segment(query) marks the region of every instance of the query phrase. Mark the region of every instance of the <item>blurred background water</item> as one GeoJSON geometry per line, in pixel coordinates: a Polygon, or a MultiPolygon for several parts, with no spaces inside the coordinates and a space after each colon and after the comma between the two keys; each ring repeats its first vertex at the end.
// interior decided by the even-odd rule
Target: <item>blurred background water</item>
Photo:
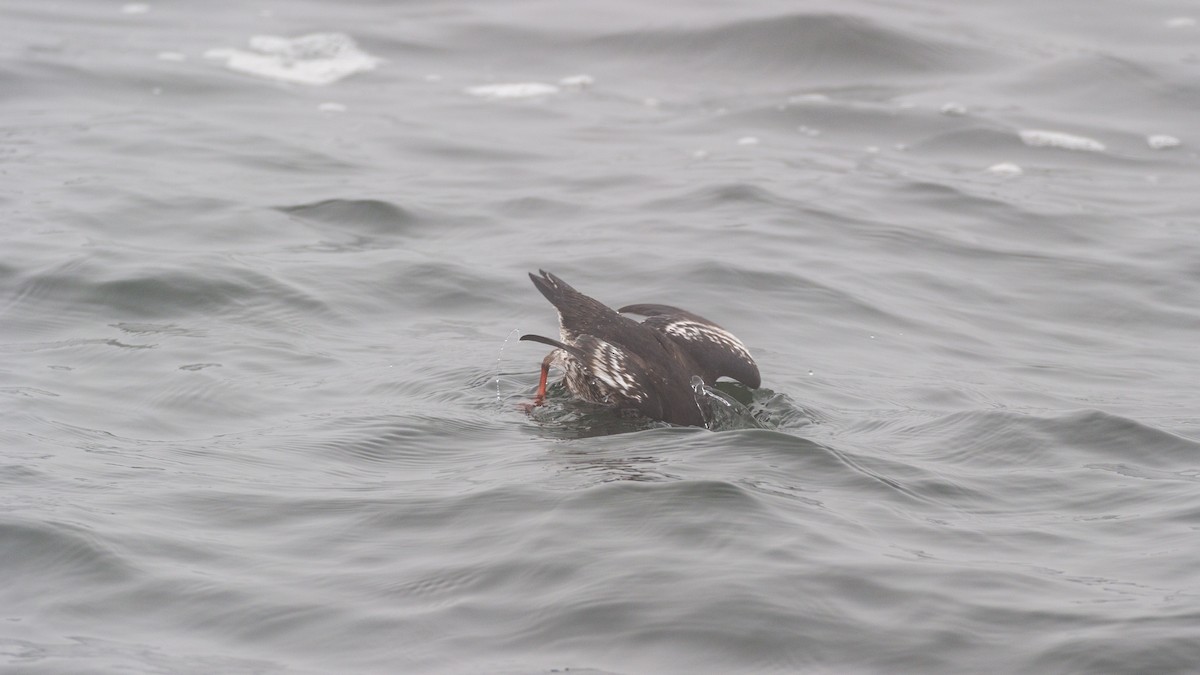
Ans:
{"type": "Polygon", "coordinates": [[[123,2],[6,0],[0,17],[0,669],[23,673],[287,673],[1191,672],[1200,661],[1200,361],[1196,347],[1200,316],[1200,7],[1185,1],[628,2],[123,2]],[[541,266],[610,305],[665,301],[707,315],[743,338],[759,361],[764,389],[735,393],[748,408],[706,430],[617,419],[558,396],[526,416],[543,350],[514,335],[554,330],[554,313],[525,275],[541,266]]]}

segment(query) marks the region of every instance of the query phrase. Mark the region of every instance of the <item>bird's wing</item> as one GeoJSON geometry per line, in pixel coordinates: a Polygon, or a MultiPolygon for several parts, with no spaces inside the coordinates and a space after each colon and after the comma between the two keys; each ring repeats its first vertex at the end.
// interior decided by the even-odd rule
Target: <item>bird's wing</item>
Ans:
{"type": "Polygon", "coordinates": [[[703,370],[702,376],[706,383],[711,384],[718,378],[723,376],[732,378],[751,388],[757,388],[762,384],[758,368],[745,345],[734,335],[709,320],[677,307],[657,304],[636,304],[622,307],[617,311],[648,317],[641,323],[662,333],[671,339],[693,359],[703,370]]]}
{"type": "Polygon", "coordinates": [[[658,419],[663,415],[661,395],[654,385],[654,378],[650,366],[636,354],[604,340],[588,334],[577,335],[574,345],[538,335],[528,334],[520,336],[519,340],[539,342],[560,349],[570,358],[574,359],[585,371],[622,397],[624,401],[612,401],[613,404],[626,404],[639,410],[644,415],[658,419]]]}

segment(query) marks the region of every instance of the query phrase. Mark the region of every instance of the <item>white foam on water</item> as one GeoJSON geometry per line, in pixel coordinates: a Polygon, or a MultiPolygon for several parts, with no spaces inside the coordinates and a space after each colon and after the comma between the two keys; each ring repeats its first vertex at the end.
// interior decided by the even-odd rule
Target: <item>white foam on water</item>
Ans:
{"type": "Polygon", "coordinates": [[[1004,162],[991,165],[986,171],[995,175],[1009,177],[1015,177],[1023,174],[1021,167],[1013,163],[1004,162]]]}
{"type": "Polygon", "coordinates": [[[940,112],[945,115],[952,116],[961,116],[967,114],[967,109],[963,104],[956,102],[948,102],[941,107],[940,112]]]}
{"type": "Polygon", "coordinates": [[[512,83],[485,85],[470,87],[465,90],[470,95],[491,99],[512,99],[535,98],[558,93],[560,89],[556,86],[537,82],[527,82],[525,83],[512,83]]]}
{"type": "Polygon", "coordinates": [[[595,80],[592,76],[585,74],[577,74],[561,78],[558,84],[567,89],[571,89],[580,90],[588,88],[594,85],[595,80]]]}
{"type": "Polygon", "coordinates": [[[557,94],[564,90],[579,91],[591,87],[595,81],[592,76],[585,74],[577,74],[561,78],[557,85],[540,82],[530,82],[502,83],[469,87],[464,91],[471,95],[489,99],[522,99],[543,97],[557,94]]]}
{"type": "Polygon", "coordinates": [[[1174,148],[1181,145],[1181,140],[1169,135],[1157,134],[1148,136],[1146,140],[1148,145],[1153,149],[1157,150],[1174,148]]]}
{"type": "Polygon", "coordinates": [[[1100,152],[1105,150],[1106,146],[1100,142],[1090,138],[1059,132],[1043,130],[1023,130],[1018,133],[1022,141],[1027,145],[1033,147],[1050,147],[1075,151],[1100,152]]]}
{"type": "Polygon", "coordinates": [[[828,103],[832,100],[827,95],[821,94],[803,94],[789,97],[787,102],[790,104],[821,104],[828,103]]]}
{"type": "Polygon", "coordinates": [[[161,61],[180,62],[185,61],[187,57],[184,53],[165,51],[157,54],[156,58],[161,61]]]}
{"type": "Polygon", "coordinates": [[[341,103],[333,102],[323,102],[317,106],[318,110],[322,112],[344,112],[347,110],[347,106],[341,103]]]}
{"type": "Polygon", "coordinates": [[[738,145],[747,146],[757,145],[760,144],[760,140],[756,137],[752,136],[747,136],[738,139],[737,143],[738,145]]]}
{"type": "Polygon", "coordinates": [[[140,3],[129,3],[122,6],[121,11],[122,13],[130,15],[139,15],[148,13],[151,9],[148,4],[140,3]]]}
{"type": "Polygon", "coordinates": [[[343,33],[317,33],[294,38],[266,35],[253,36],[249,42],[250,51],[226,48],[210,49],[205,54],[205,58],[224,61],[227,68],[239,72],[268,79],[313,86],[327,85],[357,73],[373,70],[380,61],[358,48],[353,39],[343,33]]]}
{"type": "Polygon", "coordinates": [[[1165,21],[1164,25],[1170,28],[1174,28],[1193,27],[1197,25],[1197,20],[1192,17],[1175,17],[1165,21]]]}

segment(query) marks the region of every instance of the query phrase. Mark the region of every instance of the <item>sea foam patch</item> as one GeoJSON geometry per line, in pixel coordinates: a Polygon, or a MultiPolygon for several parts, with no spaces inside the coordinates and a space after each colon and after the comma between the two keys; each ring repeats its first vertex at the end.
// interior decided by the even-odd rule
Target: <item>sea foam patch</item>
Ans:
{"type": "Polygon", "coordinates": [[[253,36],[249,42],[249,51],[234,49],[211,49],[205,53],[205,58],[222,61],[231,70],[268,79],[314,86],[326,85],[358,73],[372,70],[380,63],[378,59],[361,50],[350,36],[340,33],[316,33],[293,38],[267,35],[253,36]]]}
{"type": "Polygon", "coordinates": [[[464,91],[470,95],[488,99],[520,99],[539,98],[558,94],[564,91],[581,91],[594,86],[595,80],[592,76],[585,74],[577,74],[561,78],[557,85],[540,82],[528,82],[500,83],[468,87],[464,91]]]}
{"type": "Polygon", "coordinates": [[[483,98],[494,99],[510,99],[533,98],[554,94],[560,91],[559,87],[553,85],[537,82],[527,82],[523,83],[513,83],[482,85],[467,88],[465,93],[483,98]]]}
{"type": "Polygon", "coordinates": [[[591,75],[585,74],[578,74],[564,77],[559,80],[559,85],[567,89],[582,90],[592,87],[595,83],[595,79],[591,75]]]}
{"type": "Polygon", "coordinates": [[[1146,140],[1150,148],[1157,150],[1168,149],[1177,147],[1181,145],[1181,140],[1173,136],[1162,134],[1149,135],[1146,140]]]}
{"type": "Polygon", "coordinates": [[[988,167],[987,172],[997,176],[1008,177],[1013,177],[1022,175],[1023,171],[1019,165],[1007,162],[1001,162],[988,167]]]}
{"type": "Polygon", "coordinates": [[[1022,141],[1027,145],[1033,147],[1050,147],[1076,151],[1099,152],[1106,150],[1105,144],[1090,138],[1059,132],[1043,130],[1023,130],[1018,133],[1022,141]]]}

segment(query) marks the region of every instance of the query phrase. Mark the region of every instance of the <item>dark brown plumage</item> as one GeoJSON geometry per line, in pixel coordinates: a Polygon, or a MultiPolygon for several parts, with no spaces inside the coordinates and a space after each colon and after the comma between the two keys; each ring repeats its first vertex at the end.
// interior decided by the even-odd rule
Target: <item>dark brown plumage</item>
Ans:
{"type": "Polygon", "coordinates": [[[535,405],[543,400],[549,366],[554,362],[563,369],[565,386],[578,398],[623,409],[632,409],[647,417],[681,425],[705,425],[705,416],[691,383],[695,375],[711,386],[720,376],[730,377],[753,389],[761,385],[759,370],[743,343],[716,324],[690,312],[666,305],[636,304],[615,310],[577,291],[554,275],[539,269],[540,276],[529,274],[535,286],[558,310],[560,330],[559,340],[536,335],[524,335],[519,339],[538,342],[557,348],[544,359],[535,405]],[[640,323],[620,314],[629,313],[648,317],[640,323]]]}

